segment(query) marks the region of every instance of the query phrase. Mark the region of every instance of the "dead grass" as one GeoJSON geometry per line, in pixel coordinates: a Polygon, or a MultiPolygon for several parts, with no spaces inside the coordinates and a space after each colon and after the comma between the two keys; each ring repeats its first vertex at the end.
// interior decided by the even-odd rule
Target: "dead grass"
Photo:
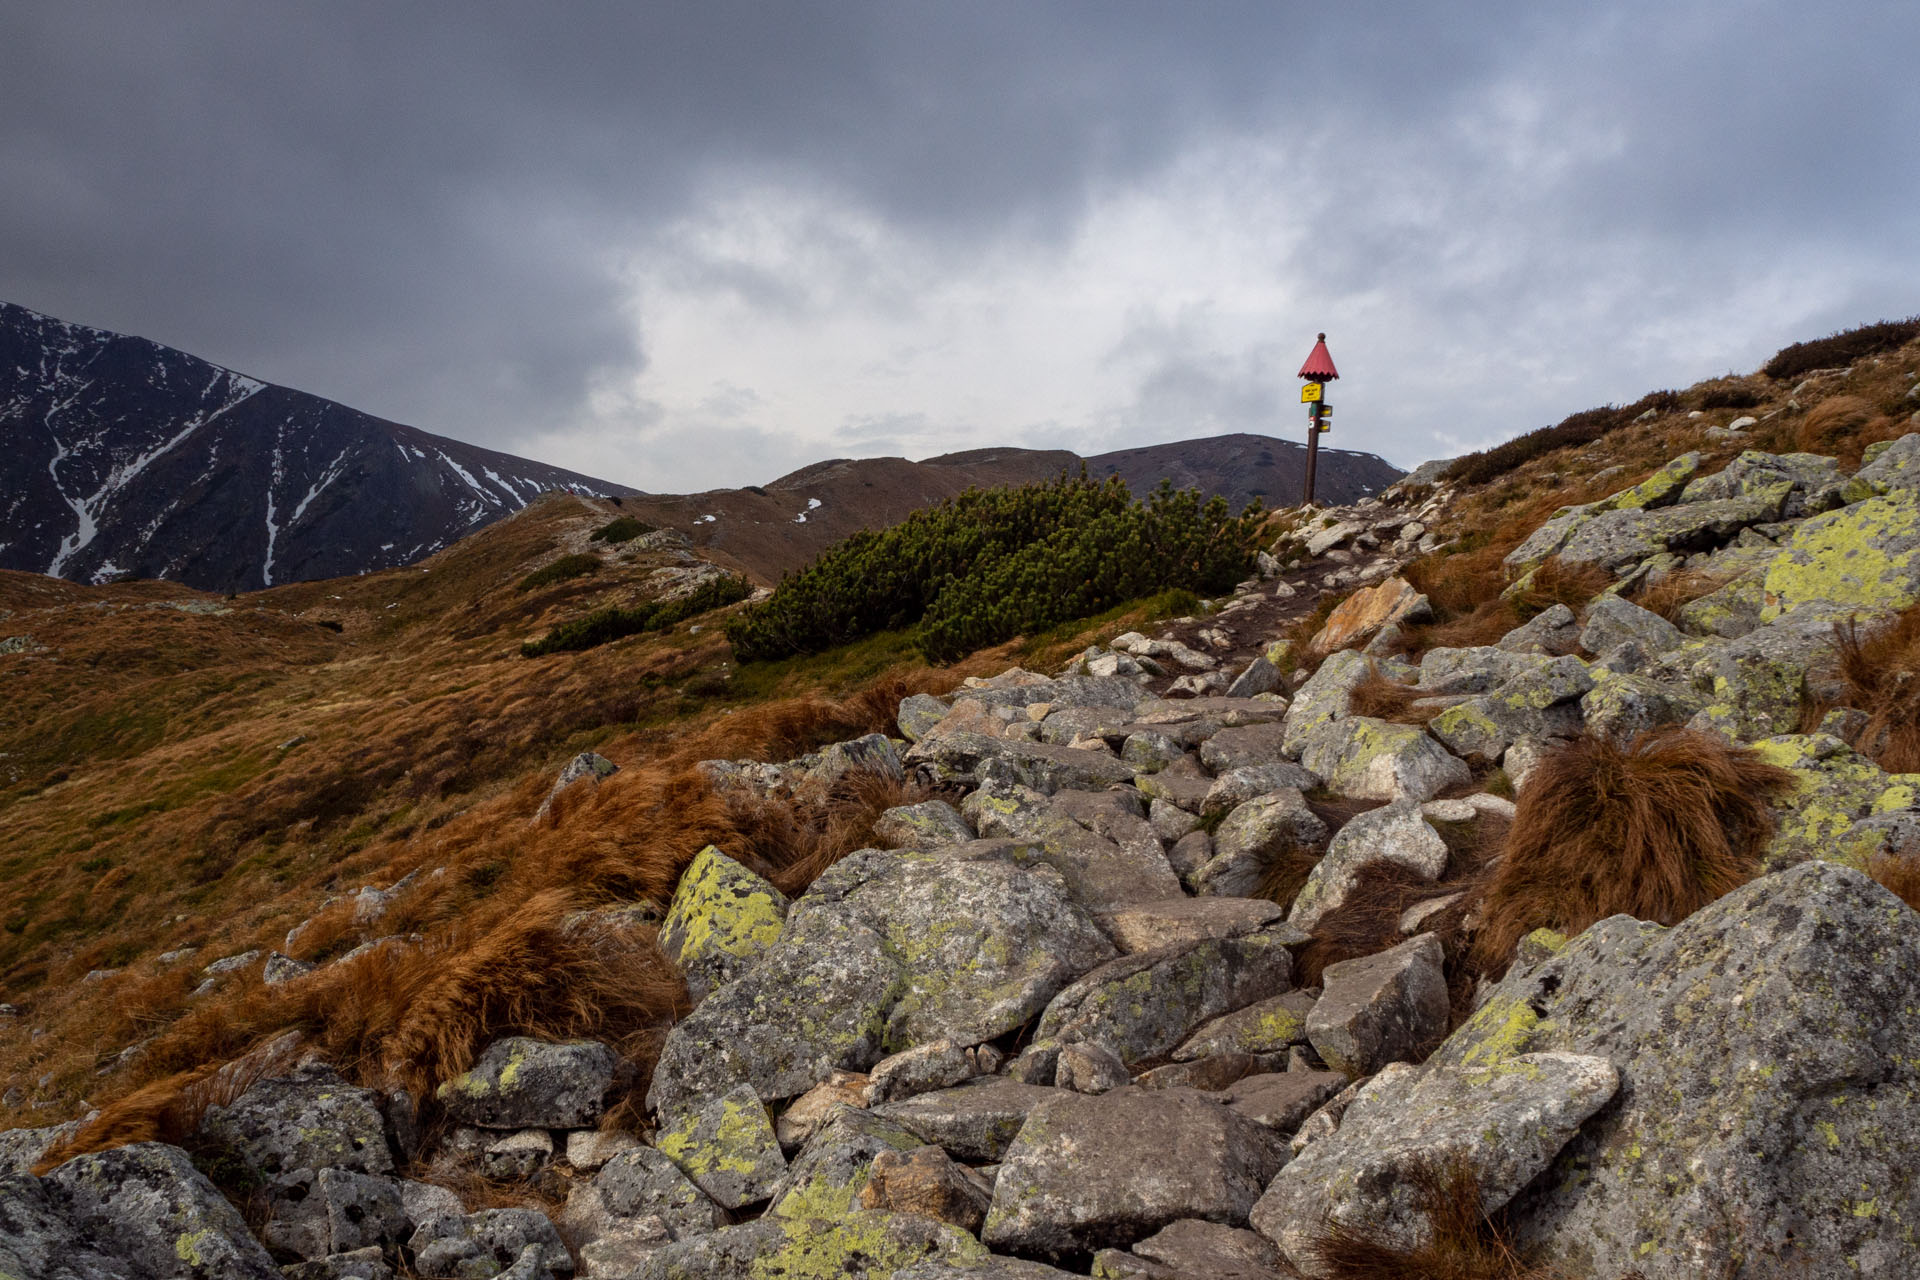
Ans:
{"type": "Polygon", "coordinates": [[[1436,622],[1405,629],[1403,649],[1411,656],[1435,647],[1469,647],[1489,645],[1557,603],[1577,611],[1614,581],[1612,575],[1597,566],[1567,563],[1553,557],[1539,566],[1527,588],[1502,598],[1508,584],[1503,559],[1533,528],[1522,531],[1505,527],[1486,545],[1454,556],[1440,554],[1415,563],[1405,576],[1435,604],[1436,622]]]}
{"type": "Polygon", "coordinates": [[[1422,707],[1413,704],[1424,699],[1431,700],[1431,696],[1411,686],[1395,681],[1380,671],[1375,663],[1351,692],[1349,714],[1387,720],[1391,722],[1424,726],[1443,708],[1437,703],[1422,707]]]}
{"type": "Polygon", "coordinates": [[[1920,772],[1920,606],[1912,606],[1888,623],[1865,633],[1854,620],[1835,628],[1840,677],[1845,687],[1845,704],[1868,714],[1869,720],[1852,744],[1889,772],[1920,772]]]}
{"type": "Polygon", "coordinates": [[[1872,878],[1904,901],[1910,907],[1920,911],[1920,850],[1912,854],[1878,854],[1870,860],[1868,871],[1872,878]]]}
{"type": "Polygon", "coordinates": [[[1667,574],[1639,592],[1634,603],[1678,626],[1680,613],[1686,606],[1726,585],[1730,578],[1698,570],[1680,570],[1667,574]]]}
{"type": "Polygon", "coordinates": [[[1541,926],[1572,934],[1616,912],[1671,925],[1753,877],[1774,823],[1768,800],[1792,785],[1792,774],[1766,763],[1753,751],[1692,731],[1665,729],[1642,734],[1624,748],[1602,738],[1583,735],[1545,757],[1528,779],[1504,853],[1490,882],[1473,948],[1476,966],[1490,974],[1503,970],[1521,937],[1541,926]]]}
{"type": "Polygon", "coordinates": [[[1362,1232],[1333,1221],[1324,1222],[1308,1248],[1317,1273],[1329,1280],[1554,1280],[1556,1273],[1528,1263],[1514,1245],[1500,1213],[1490,1219],[1483,1213],[1476,1176],[1463,1158],[1450,1162],[1422,1162],[1408,1173],[1414,1196],[1432,1224],[1431,1240],[1411,1250],[1377,1243],[1362,1232]]]}

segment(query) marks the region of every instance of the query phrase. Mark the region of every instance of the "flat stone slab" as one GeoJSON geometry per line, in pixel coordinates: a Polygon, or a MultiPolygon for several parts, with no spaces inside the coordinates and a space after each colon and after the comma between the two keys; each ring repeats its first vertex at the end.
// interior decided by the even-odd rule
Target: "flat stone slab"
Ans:
{"type": "Polygon", "coordinates": [[[874,1108],[872,1114],[900,1125],[928,1143],[940,1146],[957,1159],[972,1162],[1000,1161],[1030,1112],[1042,1102],[1063,1092],[1054,1088],[1023,1083],[1002,1077],[985,1077],[974,1082],[874,1108]]]}
{"type": "MultiPolygon", "coordinates": [[[[1130,954],[1213,939],[1236,937],[1276,924],[1286,915],[1279,905],[1264,899],[1214,897],[1196,898],[1182,897],[1136,903],[1096,915],[1096,920],[1123,953],[1130,954]]],[[[1304,945],[1311,937],[1302,931],[1294,945],[1304,945]]]]}

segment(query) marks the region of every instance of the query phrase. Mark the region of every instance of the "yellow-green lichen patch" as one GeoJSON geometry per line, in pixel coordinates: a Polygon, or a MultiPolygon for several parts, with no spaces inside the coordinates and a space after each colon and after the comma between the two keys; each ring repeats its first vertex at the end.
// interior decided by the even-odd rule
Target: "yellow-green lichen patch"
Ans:
{"type": "Polygon", "coordinates": [[[695,858],[682,875],[661,931],[661,944],[688,973],[709,972],[722,980],[732,971],[728,963],[755,960],[779,939],[788,909],[788,899],[769,883],[709,844],[695,858]]]}
{"type": "Polygon", "coordinates": [[[1763,759],[1795,774],[1795,790],[1775,804],[1776,834],[1763,856],[1763,867],[1772,872],[1811,858],[1819,858],[1863,869],[1882,841],[1878,832],[1854,833],[1855,824],[1864,818],[1910,806],[1920,779],[1910,775],[1890,775],[1828,734],[1779,735],[1753,744],[1763,759]]]}
{"type": "Polygon", "coordinates": [[[1548,1025],[1527,1002],[1506,996],[1494,996],[1478,1011],[1452,1037],[1465,1047],[1459,1059],[1459,1065],[1470,1070],[1486,1070],[1500,1065],[1528,1051],[1536,1036],[1548,1025]]]}
{"type": "Polygon", "coordinates": [[[848,1214],[836,1222],[794,1219],[784,1221],[784,1238],[775,1250],[751,1261],[746,1274],[753,1280],[878,1280],[933,1257],[956,1264],[984,1264],[990,1257],[984,1245],[952,1227],[921,1218],[863,1209],[848,1214]]]}
{"type": "Polygon", "coordinates": [[[1920,491],[1900,490],[1883,497],[1872,498],[1803,522],[1786,549],[1773,559],[1765,571],[1763,621],[1770,621],[1790,611],[1810,606],[1827,612],[1892,612],[1920,601],[1920,491]]]}
{"type": "Polygon", "coordinates": [[[741,1085],[664,1125],[654,1144],[699,1187],[725,1207],[734,1208],[764,1197],[786,1168],[768,1113],[750,1086],[741,1085]]]}

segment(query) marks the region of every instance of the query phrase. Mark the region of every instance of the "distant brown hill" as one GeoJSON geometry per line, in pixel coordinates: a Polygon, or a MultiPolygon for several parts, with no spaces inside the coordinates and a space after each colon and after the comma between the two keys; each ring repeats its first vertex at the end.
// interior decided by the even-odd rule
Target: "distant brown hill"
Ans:
{"type": "MultiPolygon", "coordinates": [[[[1255,499],[1272,508],[1298,502],[1304,470],[1305,445],[1252,434],[1234,434],[1117,451],[1084,458],[1072,451],[987,448],[941,455],[916,462],[904,458],[836,459],[813,464],[761,486],[684,495],[635,495],[622,498],[622,509],[646,521],[685,532],[705,556],[769,582],[808,563],[828,547],[861,529],[887,527],[914,511],[974,487],[1020,484],[1047,479],[1083,464],[1094,477],[1120,475],[1136,495],[1145,495],[1165,476],[1179,488],[1199,488],[1205,496],[1223,495],[1236,510],[1255,499]]],[[[1403,472],[1375,455],[1327,448],[1320,455],[1316,496],[1324,503],[1349,503],[1392,484],[1403,472]]]]}

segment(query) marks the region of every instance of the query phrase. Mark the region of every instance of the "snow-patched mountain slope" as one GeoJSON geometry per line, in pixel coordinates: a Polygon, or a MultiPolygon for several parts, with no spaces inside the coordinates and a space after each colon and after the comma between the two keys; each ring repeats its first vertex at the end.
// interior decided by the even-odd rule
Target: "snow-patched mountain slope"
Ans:
{"type": "Polygon", "coordinates": [[[148,340],[62,322],[9,303],[0,305],[0,566],[95,583],[121,577],[166,578],[209,590],[241,591],[292,581],[339,576],[413,562],[555,488],[602,494],[635,492],[625,486],[421,432],[297,391],[260,382],[148,340]]]}

